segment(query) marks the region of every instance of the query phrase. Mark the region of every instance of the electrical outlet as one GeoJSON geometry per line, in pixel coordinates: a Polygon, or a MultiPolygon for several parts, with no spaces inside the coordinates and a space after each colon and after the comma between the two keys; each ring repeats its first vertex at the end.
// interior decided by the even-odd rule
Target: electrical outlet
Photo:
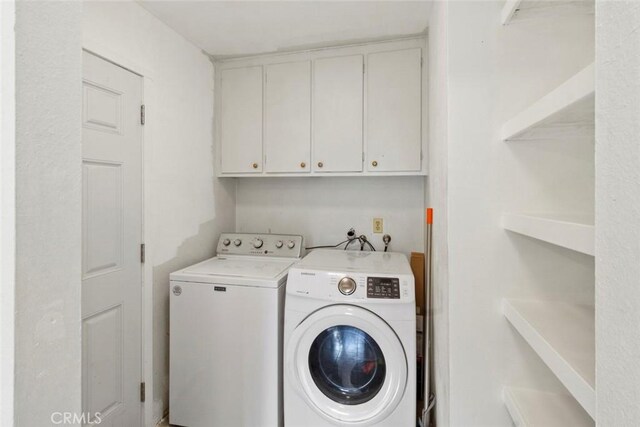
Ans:
{"type": "Polygon", "coordinates": [[[374,218],[373,221],[373,233],[383,233],[383,219],[381,218],[374,218]]]}

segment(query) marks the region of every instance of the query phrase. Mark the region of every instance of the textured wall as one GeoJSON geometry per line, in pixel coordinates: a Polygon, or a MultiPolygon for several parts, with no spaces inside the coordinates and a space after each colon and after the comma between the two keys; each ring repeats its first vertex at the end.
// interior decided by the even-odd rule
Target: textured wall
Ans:
{"type": "Polygon", "coordinates": [[[597,2],[596,63],[596,274],[596,340],[597,424],[602,427],[639,425],[640,416],[640,290],[640,142],[640,4],[636,2],[597,2]]]}
{"type": "Polygon", "coordinates": [[[145,84],[147,109],[147,123],[145,129],[145,189],[150,192],[147,207],[148,255],[153,271],[153,389],[154,409],[152,418],[157,421],[168,406],[169,273],[213,255],[219,233],[235,229],[235,183],[231,180],[217,180],[214,175],[213,144],[213,66],[202,52],[134,2],[84,2],[84,43],[108,58],[113,52],[115,59],[124,58],[141,73],[148,73],[151,77],[145,84]]]}
{"type": "Polygon", "coordinates": [[[81,335],[80,312],[81,244],[81,84],[81,2],[28,2],[18,1],[16,5],[16,162],[15,166],[16,192],[15,387],[15,426],[42,426],[51,424],[50,417],[53,411],[81,412],[81,335]]]}

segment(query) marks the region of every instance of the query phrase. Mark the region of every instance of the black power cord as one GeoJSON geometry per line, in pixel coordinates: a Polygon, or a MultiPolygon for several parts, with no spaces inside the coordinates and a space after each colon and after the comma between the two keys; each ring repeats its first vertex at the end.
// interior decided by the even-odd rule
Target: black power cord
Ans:
{"type": "MultiPolygon", "coordinates": [[[[347,239],[335,245],[323,245],[308,247],[304,249],[308,250],[324,248],[331,248],[329,249],[338,248],[345,243],[344,250],[348,250],[349,246],[355,242],[359,242],[361,251],[365,250],[365,245],[368,246],[371,251],[376,251],[375,247],[371,243],[365,235],[358,236],[352,227],[347,233],[347,239]]],[[[388,242],[385,242],[385,252],[388,242]]],[[[390,242],[390,236],[389,239],[390,242]]]]}
{"type": "Polygon", "coordinates": [[[306,250],[318,249],[323,248],[336,248],[345,243],[350,242],[350,240],[349,239],[334,245],[324,245],[309,247],[305,247],[306,250]]]}

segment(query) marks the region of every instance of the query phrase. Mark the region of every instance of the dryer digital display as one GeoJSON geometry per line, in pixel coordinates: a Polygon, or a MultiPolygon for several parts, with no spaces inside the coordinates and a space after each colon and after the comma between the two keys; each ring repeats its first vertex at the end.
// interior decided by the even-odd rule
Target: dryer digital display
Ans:
{"type": "Polygon", "coordinates": [[[367,298],[397,299],[400,299],[400,284],[398,278],[378,277],[367,277],[367,298]]]}

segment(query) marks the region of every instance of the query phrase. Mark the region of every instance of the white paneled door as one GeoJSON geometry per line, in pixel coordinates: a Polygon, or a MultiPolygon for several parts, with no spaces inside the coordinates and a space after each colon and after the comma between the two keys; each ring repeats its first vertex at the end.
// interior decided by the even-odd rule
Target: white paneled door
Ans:
{"type": "Polygon", "coordinates": [[[363,55],[353,55],[318,59],[314,61],[313,94],[313,171],[318,172],[362,172],[363,131],[363,55]]]}
{"type": "Polygon", "coordinates": [[[141,345],[141,316],[142,270],[140,251],[142,231],[142,133],[140,115],[142,96],[142,77],[86,52],[83,55],[83,144],[82,271],[82,292],[83,412],[94,417],[88,421],[96,424],[98,412],[101,426],[141,426],[141,345]]]}

